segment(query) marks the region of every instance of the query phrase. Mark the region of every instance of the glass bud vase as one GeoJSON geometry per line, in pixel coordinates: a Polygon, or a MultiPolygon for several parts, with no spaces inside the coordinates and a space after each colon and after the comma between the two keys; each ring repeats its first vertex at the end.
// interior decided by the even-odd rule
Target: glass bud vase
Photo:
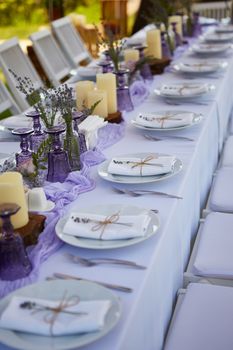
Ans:
{"type": "Polygon", "coordinates": [[[128,84],[129,78],[129,70],[127,69],[119,69],[117,72],[115,71],[117,83],[117,103],[118,111],[131,111],[133,110],[133,106],[130,95],[129,88],[129,82],[128,84]]]}
{"type": "Polygon", "coordinates": [[[34,110],[28,112],[26,112],[25,115],[26,116],[33,119],[33,128],[34,132],[30,135],[30,148],[33,152],[37,152],[38,149],[43,141],[45,140],[46,136],[42,130],[41,131],[40,115],[41,114],[34,110]]]}
{"type": "Polygon", "coordinates": [[[79,142],[79,138],[78,134],[74,129],[73,131],[72,122],[72,118],[71,121],[66,123],[66,133],[64,141],[64,148],[67,152],[70,165],[71,169],[71,171],[77,171],[81,169],[80,155],[79,142]]]}
{"type": "Polygon", "coordinates": [[[82,120],[84,114],[81,112],[78,114],[73,114],[73,128],[76,133],[77,133],[79,142],[79,147],[80,155],[85,152],[87,151],[87,147],[85,134],[83,132],[79,131],[78,125],[82,120]]]}
{"type": "Polygon", "coordinates": [[[180,35],[177,31],[177,22],[173,22],[171,23],[172,25],[172,29],[174,33],[174,37],[175,45],[176,48],[182,45],[182,39],[180,35]]]}
{"type": "MultiPolygon", "coordinates": [[[[144,80],[153,80],[153,75],[152,75],[149,63],[145,62],[142,66],[140,70],[140,73],[144,80]]],[[[137,46],[133,46],[133,48],[138,50],[139,52],[139,56],[141,60],[143,60],[145,56],[144,53],[144,49],[145,51],[146,46],[142,45],[135,45],[137,46]]]]}
{"type": "Polygon", "coordinates": [[[166,32],[161,32],[161,37],[162,53],[162,58],[166,58],[171,59],[171,53],[166,37],[166,32]]]}
{"type": "Polygon", "coordinates": [[[26,252],[22,238],[18,233],[14,233],[13,226],[11,222],[10,216],[16,214],[20,208],[17,204],[11,203],[5,203],[0,205],[0,216],[2,220],[2,229],[1,227],[2,236],[0,239],[0,279],[12,281],[18,279],[26,277],[31,271],[32,267],[26,252]]]}

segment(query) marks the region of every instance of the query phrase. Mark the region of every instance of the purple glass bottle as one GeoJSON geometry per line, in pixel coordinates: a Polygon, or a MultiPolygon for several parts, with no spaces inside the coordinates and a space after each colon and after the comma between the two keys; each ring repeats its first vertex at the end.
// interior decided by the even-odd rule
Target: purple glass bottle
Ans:
{"type": "Polygon", "coordinates": [[[48,169],[47,180],[51,182],[64,182],[66,178],[71,171],[70,164],[69,165],[68,155],[66,151],[62,149],[61,144],[60,138],[60,134],[64,132],[65,130],[65,126],[61,125],[60,125],[49,128],[44,131],[52,137],[52,149],[49,151],[48,156],[48,169]]]}
{"type": "Polygon", "coordinates": [[[133,110],[133,106],[130,95],[129,90],[128,82],[128,78],[129,70],[127,69],[120,69],[116,72],[113,72],[116,74],[117,82],[117,101],[118,111],[131,111],[133,110]]]}
{"type": "Polygon", "coordinates": [[[2,236],[0,239],[0,280],[8,280],[10,281],[26,277],[32,269],[32,267],[26,252],[22,238],[18,233],[14,233],[13,226],[10,219],[10,216],[16,214],[20,208],[17,204],[11,203],[5,203],[0,205],[0,216],[2,220],[2,236]]]}
{"type": "Polygon", "coordinates": [[[182,45],[182,39],[180,35],[177,31],[177,22],[172,22],[171,25],[172,25],[172,29],[174,33],[175,41],[175,47],[178,47],[182,45]]]}
{"type": "Polygon", "coordinates": [[[166,37],[166,32],[162,31],[164,32],[161,32],[161,37],[162,53],[162,57],[165,58],[171,59],[171,54],[170,49],[167,42],[166,37]]]}
{"type": "MultiPolygon", "coordinates": [[[[150,67],[148,63],[146,63],[141,67],[140,72],[140,73],[144,80],[153,80],[153,75],[152,75],[150,67]]],[[[138,50],[139,51],[139,55],[140,59],[144,59],[145,55],[144,54],[144,49],[147,47],[143,45],[135,45],[137,46],[133,46],[133,48],[138,50]]]]}
{"type": "Polygon", "coordinates": [[[193,25],[192,36],[196,38],[197,37],[201,35],[202,33],[202,29],[201,25],[199,21],[199,13],[197,12],[193,12],[193,25]]]}
{"type": "Polygon", "coordinates": [[[33,128],[34,132],[31,134],[30,139],[30,148],[33,152],[37,152],[38,149],[40,145],[45,139],[46,137],[44,133],[41,129],[40,117],[40,113],[34,110],[28,112],[27,113],[26,111],[25,116],[32,118],[33,118],[33,128]]]}
{"type": "Polygon", "coordinates": [[[105,61],[108,62],[108,65],[106,69],[105,73],[112,73],[114,69],[114,66],[110,56],[108,50],[105,50],[103,53],[105,57],[105,61]]]}
{"type": "Polygon", "coordinates": [[[30,136],[33,132],[33,129],[27,128],[19,128],[13,130],[12,133],[14,135],[20,136],[21,140],[20,144],[21,152],[16,153],[16,166],[18,167],[24,163],[28,162],[31,158],[32,160],[32,153],[29,149],[29,134],[30,136]]]}

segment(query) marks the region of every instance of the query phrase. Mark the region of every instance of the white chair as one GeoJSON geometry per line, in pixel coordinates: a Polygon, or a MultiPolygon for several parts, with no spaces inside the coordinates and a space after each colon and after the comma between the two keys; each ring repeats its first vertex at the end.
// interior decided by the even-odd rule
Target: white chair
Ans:
{"type": "Polygon", "coordinates": [[[0,83],[0,113],[2,113],[5,111],[10,110],[12,114],[16,114],[20,113],[20,110],[16,103],[9,92],[1,80],[0,83]]]}
{"type": "Polygon", "coordinates": [[[206,207],[203,211],[204,218],[211,211],[227,213],[233,213],[233,167],[223,167],[219,169],[215,175],[214,178],[207,203],[206,207]]]}
{"type": "Polygon", "coordinates": [[[198,282],[203,281],[214,284],[229,286],[233,286],[233,253],[232,255],[233,237],[232,231],[233,223],[233,215],[228,213],[210,212],[204,221],[202,218],[200,224],[195,242],[187,268],[184,274],[184,284],[185,288],[190,282],[198,282]]]}
{"type": "Polygon", "coordinates": [[[73,68],[77,68],[81,61],[86,60],[89,64],[92,60],[92,58],[81,38],[72,23],[69,17],[63,17],[63,18],[56,20],[52,22],[52,28],[56,38],[58,41],[66,57],[73,68]]]}
{"type": "Polygon", "coordinates": [[[31,33],[30,38],[33,44],[33,47],[38,58],[46,74],[52,85],[56,87],[59,86],[62,81],[63,80],[70,75],[71,68],[69,64],[49,30],[46,29],[32,34],[31,33]]]}
{"type": "Polygon", "coordinates": [[[0,46],[0,66],[2,69],[6,79],[9,87],[18,105],[22,111],[26,110],[30,106],[26,100],[26,96],[19,91],[16,87],[17,86],[17,82],[13,76],[9,71],[9,69],[15,72],[18,76],[22,77],[29,77],[33,84],[35,89],[44,86],[40,78],[27,55],[25,55],[20,46],[17,38],[16,37],[2,43],[0,46]]]}
{"type": "Polygon", "coordinates": [[[231,5],[231,1],[219,1],[217,2],[216,2],[196,3],[192,5],[192,11],[194,11],[199,12],[200,16],[211,18],[213,18],[217,20],[220,20],[227,17],[230,17],[231,5]]]}
{"type": "Polygon", "coordinates": [[[233,316],[233,288],[229,287],[198,283],[191,283],[186,290],[182,290],[179,296],[173,317],[169,329],[164,348],[164,350],[233,350],[233,334],[232,330],[233,316]]]}

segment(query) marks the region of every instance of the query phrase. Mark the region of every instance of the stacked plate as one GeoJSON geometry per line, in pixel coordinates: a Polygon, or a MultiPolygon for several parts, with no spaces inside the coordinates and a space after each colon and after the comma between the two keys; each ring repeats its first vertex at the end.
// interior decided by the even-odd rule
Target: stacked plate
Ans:
{"type": "Polygon", "coordinates": [[[199,62],[190,63],[188,62],[180,62],[174,65],[173,66],[174,71],[180,73],[191,74],[196,75],[209,74],[213,73],[218,72],[224,69],[229,65],[226,61],[219,61],[213,62],[201,61],[199,62]]]}
{"type": "Polygon", "coordinates": [[[181,99],[179,100],[194,99],[199,98],[206,95],[215,90],[215,85],[207,83],[198,82],[192,83],[193,82],[188,82],[186,83],[171,83],[163,84],[158,88],[154,90],[155,94],[158,96],[169,99],[181,99]]]}
{"type": "Polygon", "coordinates": [[[200,44],[194,44],[189,50],[193,53],[200,55],[209,56],[222,54],[231,49],[231,45],[227,44],[224,43],[224,44],[198,43],[200,44]]]}

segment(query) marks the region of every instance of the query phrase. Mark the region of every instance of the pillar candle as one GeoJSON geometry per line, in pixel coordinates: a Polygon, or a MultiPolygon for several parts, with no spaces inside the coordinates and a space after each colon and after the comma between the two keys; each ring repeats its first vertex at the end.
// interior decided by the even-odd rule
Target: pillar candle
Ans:
{"type": "Polygon", "coordinates": [[[170,16],[169,19],[169,24],[173,23],[171,22],[175,22],[177,23],[176,28],[177,29],[177,33],[180,34],[181,38],[183,36],[182,27],[182,17],[178,15],[174,16],[170,16]]]}
{"type": "Polygon", "coordinates": [[[107,102],[108,114],[111,114],[117,112],[117,104],[116,85],[116,78],[115,74],[111,73],[107,73],[103,74],[97,74],[96,78],[96,82],[97,88],[98,89],[105,91],[106,91],[107,95],[107,102]]]}
{"type": "Polygon", "coordinates": [[[87,97],[87,105],[89,109],[94,103],[95,103],[100,100],[101,100],[97,106],[95,108],[93,113],[104,118],[105,118],[108,116],[107,99],[107,95],[106,91],[96,89],[92,91],[90,91],[88,92],[87,97]]]}
{"type": "Polygon", "coordinates": [[[147,54],[155,58],[160,59],[162,58],[162,52],[161,41],[161,37],[160,30],[158,29],[154,29],[152,30],[151,30],[146,33],[147,49],[147,54]]]}
{"type": "Polygon", "coordinates": [[[26,198],[23,185],[22,175],[17,172],[4,172],[0,177],[0,204],[7,203],[15,203],[20,206],[20,210],[14,215],[12,215],[11,220],[13,225],[15,229],[19,228],[27,224],[29,219],[28,216],[28,210],[26,198]]]}
{"type": "Polygon", "coordinates": [[[139,51],[135,49],[127,49],[125,50],[124,51],[124,58],[125,62],[131,61],[135,62],[139,60],[139,51]]]}
{"type": "Polygon", "coordinates": [[[94,82],[90,81],[78,81],[76,85],[76,101],[77,109],[80,111],[82,111],[84,107],[83,106],[87,107],[87,96],[88,92],[93,90],[94,88],[94,82]]]}

